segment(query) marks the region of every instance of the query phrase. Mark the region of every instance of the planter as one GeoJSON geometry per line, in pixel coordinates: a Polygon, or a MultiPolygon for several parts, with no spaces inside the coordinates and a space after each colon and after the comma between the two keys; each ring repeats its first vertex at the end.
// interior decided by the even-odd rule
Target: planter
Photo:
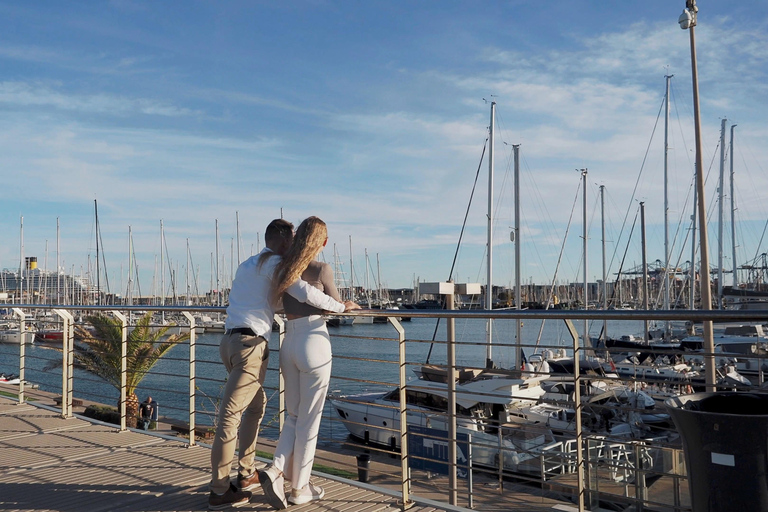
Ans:
{"type": "Polygon", "coordinates": [[[669,399],[664,403],[682,438],[693,512],[741,511],[768,511],[768,394],[728,392],[711,393],[698,393],[669,399]]]}

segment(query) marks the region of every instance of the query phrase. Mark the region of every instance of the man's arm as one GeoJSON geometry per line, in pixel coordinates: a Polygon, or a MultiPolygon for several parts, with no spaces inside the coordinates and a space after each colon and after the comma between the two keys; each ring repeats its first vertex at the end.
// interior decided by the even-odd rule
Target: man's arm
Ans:
{"type": "Polygon", "coordinates": [[[339,313],[345,312],[345,304],[337,301],[301,279],[297,279],[293,284],[289,286],[286,292],[298,301],[303,302],[322,310],[339,313]]]}

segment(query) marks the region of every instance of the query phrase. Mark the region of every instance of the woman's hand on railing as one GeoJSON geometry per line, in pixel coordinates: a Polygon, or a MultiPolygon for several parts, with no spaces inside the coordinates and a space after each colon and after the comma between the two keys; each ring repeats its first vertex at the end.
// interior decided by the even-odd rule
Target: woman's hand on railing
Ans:
{"type": "Polygon", "coordinates": [[[357,310],[361,309],[361,306],[356,303],[352,301],[346,301],[344,302],[345,308],[345,312],[348,312],[353,310],[357,310]]]}

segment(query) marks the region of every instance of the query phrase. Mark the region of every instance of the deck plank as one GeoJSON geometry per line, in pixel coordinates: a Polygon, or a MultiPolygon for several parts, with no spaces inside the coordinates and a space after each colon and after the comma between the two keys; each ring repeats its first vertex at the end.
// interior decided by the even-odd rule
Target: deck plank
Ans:
{"type": "MultiPolygon", "coordinates": [[[[65,419],[55,412],[25,405],[18,405],[0,396],[0,510],[78,512],[86,509],[92,512],[177,511],[198,511],[207,509],[208,482],[210,478],[210,452],[208,448],[153,436],[137,431],[120,432],[116,428],[94,424],[78,418],[65,419]]],[[[395,496],[356,486],[354,482],[315,475],[312,479],[327,490],[324,500],[290,508],[298,512],[395,512],[400,510],[395,496]]],[[[257,488],[249,505],[238,509],[245,511],[272,511],[261,490],[257,488]]],[[[431,506],[422,507],[417,504],[408,510],[415,512],[427,512],[437,510],[431,506]]]]}

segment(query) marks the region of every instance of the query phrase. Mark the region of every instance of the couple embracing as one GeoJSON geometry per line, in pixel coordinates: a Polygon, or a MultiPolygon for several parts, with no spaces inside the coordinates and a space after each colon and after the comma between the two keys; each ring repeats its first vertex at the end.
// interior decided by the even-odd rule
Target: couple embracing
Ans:
{"type": "Polygon", "coordinates": [[[293,224],[282,219],[272,221],[265,232],[265,250],[240,264],[233,282],[227,309],[226,330],[220,344],[220,356],[229,374],[221,402],[216,432],[211,453],[212,474],[208,504],[209,511],[245,505],[251,500],[251,490],[261,485],[268,502],[274,509],[286,509],[288,503],[301,504],[323,498],[324,490],[310,482],[320,421],[330,378],[332,359],[330,340],[323,316],[324,312],[340,313],[360,308],[353,301],[340,302],[330,265],[314,260],[327,242],[327,225],[317,217],[309,217],[302,222],[294,235],[293,224]],[[285,383],[285,401],[287,416],[270,466],[258,473],[255,466],[255,454],[258,432],[267,401],[263,386],[269,355],[268,341],[274,315],[282,303],[287,318],[286,333],[280,352],[280,367],[285,383]],[[236,445],[238,449],[238,476],[236,485],[230,482],[229,475],[236,445]],[[291,490],[286,499],[284,483],[288,479],[291,483],[291,490]]]}

